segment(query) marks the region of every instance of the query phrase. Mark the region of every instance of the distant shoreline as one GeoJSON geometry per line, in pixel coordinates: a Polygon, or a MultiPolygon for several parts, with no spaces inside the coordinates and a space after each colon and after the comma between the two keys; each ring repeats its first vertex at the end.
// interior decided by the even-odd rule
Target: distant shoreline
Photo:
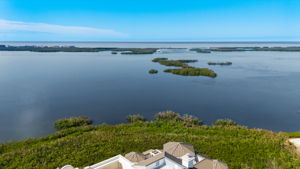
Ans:
{"type": "MultiPolygon", "coordinates": [[[[152,54],[156,53],[159,49],[165,49],[163,48],[154,48],[132,47],[86,47],[66,46],[60,45],[50,46],[46,45],[44,46],[34,45],[12,46],[13,45],[0,44],[0,51],[20,51],[43,52],[100,52],[104,51],[121,52],[121,54],[152,54]]],[[[272,51],[293,52],[300,52],[300,46],[277,47],[272,47],[265,46],[261,47],[255,46],[250,47],[214,47],[190,48],[190,51],[194,51],[198,53],[224,52],[233,52],[256,51],[272,51]]],[[[169,49],[173,49],[171,46],[169,49]]],[[[187,48],[182,48],[185,49],[189,49],[187,48]]]]}
{"type": "Polygon", "coordinates": [[[300,43],[300,41],[0,41],[0,43],[242,43],[246,44],[259,43],[300,43]]]}

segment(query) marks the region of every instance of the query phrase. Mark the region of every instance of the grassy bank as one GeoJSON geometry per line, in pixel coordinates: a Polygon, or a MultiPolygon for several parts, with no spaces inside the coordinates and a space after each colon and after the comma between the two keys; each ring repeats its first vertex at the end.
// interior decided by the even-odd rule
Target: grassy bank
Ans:
{"type": "Polygon", "coordinates": [[[181,141],[190,143],[194,145],[196,151],[212,158],[226,162],[231,169],[250,168],[256,169],[273,168],[292,169],[300,168],[300,159],[293,154],[293,148],[285,144],[289,134],[283,133],[275,133],[270,131],[258,129],[249,129],[245,127],[233,125],[227,125],[228,120],[222,122],[226,125],[203,126],[201,121],[189,116],[179,116],[170,113],[166,115],[157,114],[154,119],[163,119],[148,122],[144,122],[140,116],[132,116],[130,122],[138,121],[130,124],[87,126],[74,127],[62,130],[48,136],[3,144],[0,145],[0,168],[14,169],[19,168],[39,168],[51,169],[69,164],[78,167],[82,167],[96,163],[119,154],[123,154],[133,151],[137,151],[141,152],[146,150],[155,148],[162,149],[163,144],[170,141],[181,141]],[[191,121],[195,121],[197,125],[186,125],[191,121]],[[181,120],[171,120],[173,119],[183,119],[181,120]]]}

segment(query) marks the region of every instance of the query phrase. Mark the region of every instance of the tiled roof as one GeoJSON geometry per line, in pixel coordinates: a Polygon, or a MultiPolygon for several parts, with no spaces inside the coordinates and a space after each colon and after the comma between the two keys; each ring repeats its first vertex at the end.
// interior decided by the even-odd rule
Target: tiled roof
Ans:
{"type": "Polygon", "coordinates": [[[186,154],[188,154],[195,155],[195,151],[194,150],[193,145],[187,143],[181,142],[169,142],[163,145],[163,150],[168,153],[176,157],[180,157],[186,154]]]}
{"type": "Polygon", "coordinates": [[[196,163],[194,166],[196,169],[228,169],[228,166],[224,163],[217,160],[207,159],[205,159],[201,161],[196,163]]]}
{"type": "Polygon", "coordinates": [[[138,162],[144,160],[145,160],[145,155],[139,152],[131,152],[127,154],[126,153],[125,158],[132,162],[138,162]]]}
{"type": "Polygon", "coordinates": [[[164,153],[160,153],[152,157],[145,160],[141,161],[136,164],[136,166],[147,166],[159,160],[164,158],[165,157],[164,153]]]}

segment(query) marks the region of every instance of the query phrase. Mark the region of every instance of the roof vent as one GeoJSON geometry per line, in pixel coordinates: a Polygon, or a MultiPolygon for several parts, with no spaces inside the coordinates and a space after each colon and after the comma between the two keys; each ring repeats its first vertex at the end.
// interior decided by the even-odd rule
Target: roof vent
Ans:
{"type": "Polygon", "coordinates": [[[195,156],[190,154],[187,154],[181,157],[182,161],[182,165],[188,168],[193,168],[195,160],[195,156]]]}

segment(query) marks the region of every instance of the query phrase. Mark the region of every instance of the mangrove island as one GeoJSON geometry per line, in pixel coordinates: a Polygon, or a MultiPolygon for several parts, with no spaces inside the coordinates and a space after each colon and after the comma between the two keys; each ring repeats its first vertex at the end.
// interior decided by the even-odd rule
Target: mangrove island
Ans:
{"type": "Polygon", "coordinates": [[[174,75],[191,76],[206,76],[214,78],[218,76],[217,75],[213,70],[206,68],[197,68],[189,65],[186,63],[191,63],[199,61],[197,60],[168,60],[168,58],[155,58],[151,61],[159,63],[162,65],[167,66],[181,67],[180,68],[172,69],[168,69],[164,70],[164,72],[169,73],[176,74],[174,75]]]}

